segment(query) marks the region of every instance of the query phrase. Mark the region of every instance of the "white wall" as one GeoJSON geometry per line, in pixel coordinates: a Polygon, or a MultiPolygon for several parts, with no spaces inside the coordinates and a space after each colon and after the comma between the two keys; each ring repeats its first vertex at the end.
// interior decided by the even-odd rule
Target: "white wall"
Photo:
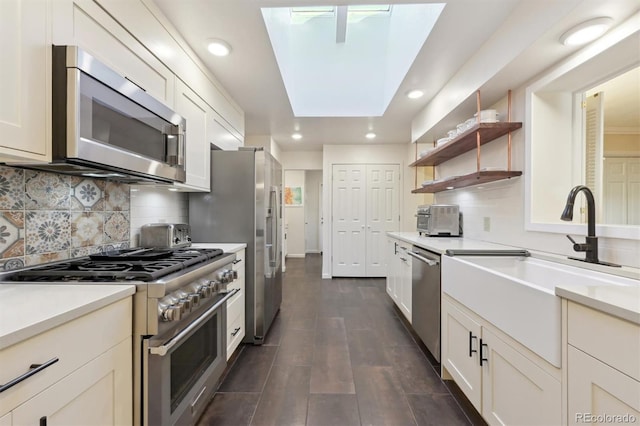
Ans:
{"type": "Polygon", "coordinates": [[[140,185],[132,187],[130,194],[131,203],[130,207],[131,221],[131,227],[130,231],[132,247],[139,246],[140,229],[144,224],[153,223],[188,223],[189,218],[188,209],[188,193],[168,191],[167,188],[140,185]]]}
{"type": "Polygon", "coordinates": [[[251,147],[262,147],[265,151],[270,153],[274,158],[280,162],[281,150],[278,144],[268,135],[249,135],[245,137],[244,146],[251,147]]]}
{"type": "Polygon", "coordinates": [[[319,223],[321,215],[320,208],[320,186],[322,182],[322,176],[323,174],[321,170],[305,170],[305,184],[304,217],[305,225],[305,253],[319,253],[322,251],[321,242],[321,238],[319,234],[321,232],[319,223]]]}
{"type": "Polygon", "coordinates": [[[282,151],[280,161],[284,169],[289,170],[322,170],[323,166],[323,155],[322,151],[282,151]]]}
{"type": "MultiPolygon", "coordinates": [[[[286,243],[287,247],[286,254],[289,257],[304,257],[305,253],[305,216],[304,212],[306,201],[303,195],[303,206],[284,206],[284,222],[286,237],[286,243]]],[[[305,184],[305,172],[296,170],[285,170],[284,175],[284,186],[294,187],[298,186],[302,187],[304,192],[305,184]]]]}
{"type": "MultiPolygon", "coordinates": [[[[401,208],[407,201],[407,197],[411,197],[410,188],[413,184],[413,178],[410,185],[405,178],[408,167],[408,144],[386,145],[324,145],[323,154],[323,184],[324,188],[323,199],[323,215],[325,219],[322,233],[323,245],[323,261],[322,274],[323,278],[331,278],[332,274],[331,267],[332,246],[331,223],[332,201],[331,197],[332,177],[332,169],[334,164],[400,164],[401,176],[399,200],[401,208]]],[[[401,213],[400,231],[408,227],[406,215],[401,213]]],[[[415,222],[410,229],[415,230],[415,222]]]]}

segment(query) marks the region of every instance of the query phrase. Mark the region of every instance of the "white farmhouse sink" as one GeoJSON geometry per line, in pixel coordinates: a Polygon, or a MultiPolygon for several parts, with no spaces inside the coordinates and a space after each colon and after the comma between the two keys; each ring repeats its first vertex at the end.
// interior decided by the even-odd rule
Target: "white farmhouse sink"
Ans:
{"type": "Polygon", "coordinates": [[[473,256],[456,257],[442,256],[442,291],[446,293],[557,367],[561,367],[561,311],[560,298],[555,295],[555,286],[562,284],[574,284],[599,286],[620,285],[637,285],[637,281],[594,271],[528,257],[495,257],[473,256]]]}

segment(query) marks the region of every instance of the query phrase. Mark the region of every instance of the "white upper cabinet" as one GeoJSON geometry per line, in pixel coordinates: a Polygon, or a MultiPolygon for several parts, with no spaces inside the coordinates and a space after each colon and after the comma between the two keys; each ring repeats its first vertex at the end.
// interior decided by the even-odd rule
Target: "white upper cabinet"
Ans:
{"type": "Polygon", "coordinates": [[[231,97],[182,38],[152,1],[142,0],[95,0],[107,11],[138,40],[142,43],[157,57],[193,90],[218,114],[229,124],[228,130],[239,140],[244,140],[244,111],[235,103],[231,97]]]}
{"type": "Polygon", "coordinates": [[[2,136],[0,144],[0,159],[17,158],[32,160],[46,161],[50,159],[50,112],[49,107],[51,99],[50,93],[51,77],[49,70],[51,65],[50,33],[47,23],[49,16],[49,4],[44,0],[0,0],[0,48],[3,60],[0,69],[0,132],[2,136]]]}
{"type": "Polygon", "coordinates": [[[197,94],[177,78],[175,105],[175,111],[186,119],[186,151],[185,155],[186,175],[185,184],[175,184],[184,189],[200,191],[210,191],[210,157],[207,128],[213,112],[207,104],[197,94]]]}
{"type": "Polygon", "coordinates": [[[223,150],[238,150],[239,147],[243,145],[242,140],[238,138],[238,136],[228,129],[223,124],[223,119],[214,113],[212,119],[208,121],[208,132],[207,136],[210,143],[223,150]]]}
{"type": "Polygon", "coordinates": [[[55,0],[53,10],[53,45],[76,45],[82,48],[157,99],[171,107],[174,103],[174,91],[175,77],[171,70],[161,62],[143,45],[138,41],[124,28],[92,0],[55,0]]]}

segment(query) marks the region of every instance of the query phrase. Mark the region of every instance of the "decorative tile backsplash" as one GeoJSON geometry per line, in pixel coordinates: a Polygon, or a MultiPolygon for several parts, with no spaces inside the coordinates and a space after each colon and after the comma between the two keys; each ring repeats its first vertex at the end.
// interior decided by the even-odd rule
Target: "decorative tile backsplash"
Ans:
{"type": "Polygon", "coordinates": [[[129,247],[130,235],[130,186],[123,183],[0,166],[0,269],[13,269],[52,261],[84,256],[110,249],[129,247]]]}

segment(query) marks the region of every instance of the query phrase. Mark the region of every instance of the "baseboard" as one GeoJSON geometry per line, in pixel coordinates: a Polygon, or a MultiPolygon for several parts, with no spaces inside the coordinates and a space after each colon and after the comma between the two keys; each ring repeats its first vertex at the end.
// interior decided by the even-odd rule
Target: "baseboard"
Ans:
{"type": "Polygon", "coordinates": [[[323,252],[319,250],[308,250],[307,249],[306,254],[320,254],[323,252]]]}
{"type": "Polygon", "coordinates": [[[322,274],[322,279],[332,279],[332,278],[331,274],[325,273],[322,274]]]}
{"type": "Polygon", "coordinates": [[[304,258],[305,256],[305,254],[287,254],[286,257],[289,258],[304,258]]]}

